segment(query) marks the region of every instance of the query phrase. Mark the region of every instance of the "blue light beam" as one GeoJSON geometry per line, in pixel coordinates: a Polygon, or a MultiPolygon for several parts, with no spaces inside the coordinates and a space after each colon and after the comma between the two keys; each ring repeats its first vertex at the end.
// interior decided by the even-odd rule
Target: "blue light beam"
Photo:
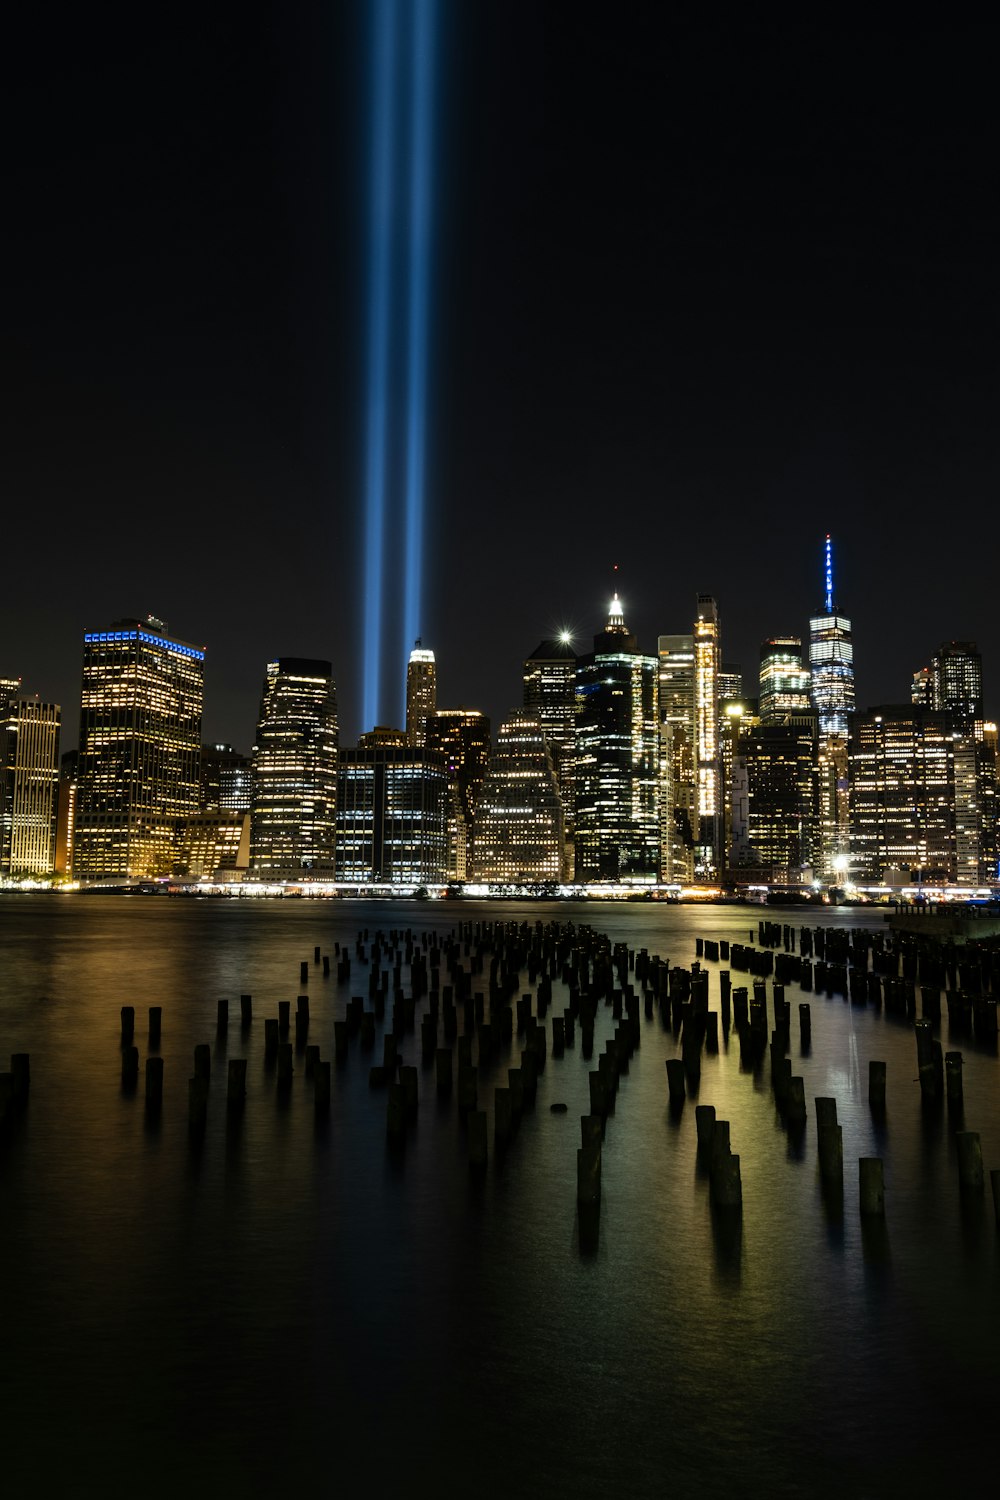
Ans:
{"type": "Polygon", "coordinates": [[[387,431],[389,415],[390,304],[393,203],[394,78],[396,42],[396,0],[373,0],[371,127],[370,279],[368,293],[368,377],[365,498],[363,638],[364,642],[363,723],[367,728],[379,722],[381,646],[387,474],[387,431]]]}
{"type": "Polygon", "coordinates": [[[407,405],[404,534],[403,660],[416,638],[424,633],[423,608],[427,400],[429,352],[428,328],[429,318],[432,215],[432,170],[435,39],[437,24],[437,0],[413,0],[411,56],[412,67],[411,96],[407,359],[407,405]]]}

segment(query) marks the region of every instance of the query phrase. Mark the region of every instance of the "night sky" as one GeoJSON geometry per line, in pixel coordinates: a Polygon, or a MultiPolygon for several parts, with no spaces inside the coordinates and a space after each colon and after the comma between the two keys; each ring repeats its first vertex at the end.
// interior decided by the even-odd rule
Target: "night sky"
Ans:
{"type": "MultiPolygon", "coordinates": [[[[906,700],[911,675],[945,638],[977,638],[984,656],[988,711],[999,713],[996,122],[997,29],[919,20],[830,31],[805,12],[802,24],[663,22],[664,6],[548,6],[536,0],[441,0],[426,619],[422,639],[438,653],[440,706],[480,706],[496,719],[520,701],[520,663],[544,635],[569,624],[586,647],[603,620],[616,562],[627,622],[650,652],[659,633],[689,631],[698,591],[717,596],[726,657],[753,673],[763,636],[805,630],[821,599],[821,539],[831,530],[838,548],[837,602],[853,618],[859,703],[906,700]]],[[[4,296],[0,670],[64,705],[64,749],[75,744],[83,631],[122,615],[156,613],[182,638],[207,646],[205,736],[250,749],[264,662],[280,654],[333,660],[345,745],[361,730],[360,574],[364,444],[368,42],[365,4],[35,10],[5,37],[4,296]]]]}

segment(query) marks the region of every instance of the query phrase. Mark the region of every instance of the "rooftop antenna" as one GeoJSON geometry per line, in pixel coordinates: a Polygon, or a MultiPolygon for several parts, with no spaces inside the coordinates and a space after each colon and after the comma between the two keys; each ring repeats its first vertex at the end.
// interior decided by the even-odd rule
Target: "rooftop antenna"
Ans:
{"type": "Polygon", "coordinates": [[[826,534],[825,543],[825,607],[827,615],[832,615],[834,611],[833,606],[833,575],[832,552],[832,542],[830,534],[826,534]]]}

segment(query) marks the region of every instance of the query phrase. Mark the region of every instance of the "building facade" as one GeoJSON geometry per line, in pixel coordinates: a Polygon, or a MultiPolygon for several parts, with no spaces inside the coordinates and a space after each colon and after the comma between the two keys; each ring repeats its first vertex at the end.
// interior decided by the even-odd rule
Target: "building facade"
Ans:
{"type": "Polygon", "coordinates": [[[658,702],[658,660],[640,653],[636,641],[625,625],[620,600],[615,594],[605,630],[594,637],[594,651],[577,659],[578,708],[576,766],[576,881],[581,882],[654,882],[659,878],[661,837],[660,818],[661,753],[658,702]]]}
{"type": "Polygon", "coordinates": [[[170,875],[177,864],[181,821],[198,809],[205,650],[169,636],[167,624],[149,615],[144,621],[123,618],[108,629],[85,633],[73,873],[80,880],[159,878],[170,875]]]}
{"type": "Polygon", "coordinates": [[[975,641],[950,641],[942,643],[932,662],[931,672],[934,709],[950,713],[954,729],[964,735],[973,736],[977,722],[983,721],[983,686],[982,659],[975,641]]]}
{"type": "Polygon", "coordinates": [[[743,871],[753,870],[756,878],[774,884],[797,886],[812,879],[816,840],[818,803],[815,718],[807,713],[781,725],[760,723],[745,730],[738,739],[733,769],[733,795],[731,867],[743,871]]]}
{"type": "Polygon", "coordinates": [[[765,725],[779,725],[787,721],[789,715],[800,715],[811,710],[810,673],[803,667],[801,638],[792,636],[770,638],[761,644],[760,652],[758,711],[761,723],[765,725]]]}
{"type": "Polygon", "coordinates": [[[406,737],[409,744],[420,747],[425,744],[427,718],[436,711],[437,701],[436,664],[434,652],[423,647],[419,638],[409,656],[406,681],[406,737]]]}
{"type": "Polygon", "coordinates": [[[562,806],[549,742],[539,719],[526,710],[513,713],[498,729],[476,823],[474,854],[474,872],[476,881],[503,884],[533,884],[560,881],[564,867],[562,806]]]}
{"type": "Polygon", "coordinates": [[[851,851],[851,874],[860,881],[955,883],[958,876],[955,807],[955,734],[949,714],[911,704],[882,706],[854,715],[849,742],[851,851]]]}
{"type": "Polygon", "coordinates": [[[849,732],[850,716],[855,707],[855,691],[851,621],[834,605],[832,541],[828,534],[825,541],[824,598],[824,611],[810,619],[810,663],[812,703],[818,718],[819,735],[822,740],[834,735],[845,741],[849,732]]]}
{"type": "Polygon", "coordinates": [[[721,764],[719,715],[721,659],[721,627],[716,602],[711,595],[699,594],[693,632],[695,705],[697,826],[695,853],[695,878],[709,881],[717,879],[724,865],[723,777],[721,764]]]}
{"type": "Polygon", "coordinates": [[[450,800],[447,771],[442,756],[409,743],[403,733],[382,730],[362,736],[358,747],[340,751],[340,784],[337,814],[338,882],[348,885],[382,884],[416,886],[442,885],[447,879],[447,829],[450,800]]]}
{"type": "Polygon", "coordinates": [[[337,700],[330,661],[285,657],[270,662],[266,669],[252,761],[252,794],[250,836],[250,870],[257,879],[282,881],[333,877],[335,869],[338,745],[337,700]]]}
{"type": "Polygon", "coordinates": [[[661,874],[667,882],[686,884],[694,880],[694,854],[697,825],[694,640],[692,635],[659,635],[658,640],[658,695],[661,749],[661,874]]]}
{"type": "Polygon", "coordinates": [[[56,854],[56,825],[59,754],[60,707],[31,697],[19,696],[11,698],[0,715],[0,877],[13,880],[46,879],[54,873],[56,854]]]}
{"type": "Polygon", "coordinates": [[[437,710],[427,718],[426,747],[431,754],[439,756],[445,766],[449,785],[448,842],[447,874],[449,881],[462,882],[471,877],[474,822],[488,769],[491,745],[489,718],[478,710],[437,710]]]}
{"type": "Polygon", "coordinates": [[[551,755],[562,805],[564,833],[564,878],[573,879],[575,856],[575,766],[577,717],[576,656],[568,633],[564,633],[559,639],[544,639],[523,665],[523,704],[525,711],[540,721],[551,755]]]}
{"type": "Polygon", "coordinates": [[[252,772],[251,757],[238,752],[229,744],[202,745],[199,804],[201,810],[249,813],[252,801],[252,772]]]}

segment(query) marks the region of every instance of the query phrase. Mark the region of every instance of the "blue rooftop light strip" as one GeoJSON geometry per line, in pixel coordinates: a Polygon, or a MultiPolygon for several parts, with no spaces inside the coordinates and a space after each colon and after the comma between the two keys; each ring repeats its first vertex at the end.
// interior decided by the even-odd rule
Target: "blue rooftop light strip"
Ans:
{"type": "Polygon", "coordinates": [[[423,634],[423,576],[427,405],[432,206],[432,170],[437,0],[414,0],[412,15],[411,58],[410,189],[409,212],[407,366],[407,403],[404,541],[403,660],[416,638],[423,634]]]}
{"type": "Polygon", "coordinates": [[[373,0],[370,9],[372,20],[372,55],[369,282],[368,295],[368,376],[365,498],[363,638],[364,642],[362,723],[369,728],[379,721],[380,674],[387,473],[387,450],[393,178],[394,84],[396,37],[396,0],[373,0]]]}

